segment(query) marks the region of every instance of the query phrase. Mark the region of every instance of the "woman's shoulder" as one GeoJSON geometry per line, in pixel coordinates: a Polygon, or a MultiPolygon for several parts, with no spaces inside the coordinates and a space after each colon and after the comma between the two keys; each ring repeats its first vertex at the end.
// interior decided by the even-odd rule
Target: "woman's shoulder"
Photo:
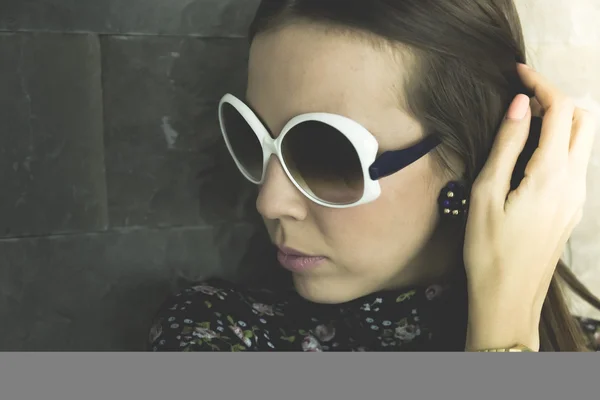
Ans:
{"type": "Polygon", "coordinates": [[[274,319],[282,318],[287,294],[268,290],[248,287],[224,280],[215,278],[196,283],[185,289],[168,297],[156,315],[149,334],[149,348],[154,351],[229,351],[268,350],[273,348],[273,344],[269,341],[264,332],[267,325],[275,323],[274,319]]]}

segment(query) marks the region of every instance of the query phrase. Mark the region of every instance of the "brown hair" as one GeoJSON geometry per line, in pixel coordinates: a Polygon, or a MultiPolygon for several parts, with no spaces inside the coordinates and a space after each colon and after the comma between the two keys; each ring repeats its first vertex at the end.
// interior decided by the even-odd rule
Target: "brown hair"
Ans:
{"type": "MultiPolygon", "coordinates": [[[[321,23],[347,34],[355,34],[405,48],[414,56],[414,73],[406,83],[404,99],[409,110],[423,125],[425,132],[438,135],[443,143],[435,153],[441,165],[451,172],[453,166],[449,156],[457,157],[464,165],[464,180],[471,185],[486,161],[498,128],[511,101],[520,93],[530,94],[522,85],[516,70],[516,62],[526,63],[525,47],[519,16],[512,0],[262,0],[250,29],[250,38],[260,33],[277,29],[289,23],[304,21],[321,23]]],[[[600,300],[588,291],[561,260],[558,265],[543,307],[540,326],[540,350],[545,351],[585,351],[584,336],[568,309],[560,283],[564,282],[581,297],[600,309],[600,300]]],[[[532,124],[531,136],[539,135],[539,124],[532,124]]]]}

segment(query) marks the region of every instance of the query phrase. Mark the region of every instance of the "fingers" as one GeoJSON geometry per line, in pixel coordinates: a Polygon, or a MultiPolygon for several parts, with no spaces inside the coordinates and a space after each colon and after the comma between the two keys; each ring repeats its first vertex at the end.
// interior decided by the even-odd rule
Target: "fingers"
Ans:
{"type": "Polygon", "coordinates": [[[569,240],[575,228],[579,225],[583,218],[583,209],[579,208],[572,217],[569,222],[566,228],[563,232],[560,239],[559,244],[556,250],[551,259],[548,271],[547,270],[546,281],[549,284],[555,271],[557,262],[559,261],[564,252],[565,247],[569,240]]]}
{"type": "Polygon", "coordinates": [[[597,121],[595,117],[589,112],[585,110],[577,108],[574,115],[570,147],[570,162],[572,170],[575,174],[580,174],[585,178],[587,174],[587,170],[593,149],[596,135],[597,121]]]}
{"type": "MultiPolygon", "coordinates": [[[[572,100],[564,95],[539,74],[520,65],[518,69],[525,85],[534,92],[535,96],[532,100],[527,95],[518,95],[513,101],[499,130],[489,157],[474,185],[474,192],[493,192],[498,204],[489,204],[496,209],[501,201],[504,206],[515,166],[528,138],[533,109],[543,117],[539,145],[526,166],[525,175],[538,187],[550,189],[578,184],[581,176],[585,182],[585,176],[591,155],[595,134],[595,120],[588,112],[576,108],[572,100]]],[[[491,196],[485,196],[489,200],[491,196]]]]}
{"type": "Polygon", "coordinates": [[[560,91],[556,88],[543,76],[534,70],[522,64],[518,63],[518,67],[517,70],[524,85],[532,91],[540,106],[545,110],[549,109],[557,99],[564,97],[560,91]]]}
{"type": "Polygon", "coordinates": [[[575,106],[571,100],[566,98],[556,99],[556,101],[550,108],[545,111],[541,132],[539,144],[539,150],[545,161],[545,166],[550,170],[554,170],[557,168],[564,168],[568,159],[575,106]]]}
{"type": "Polygon", "coordinates": [[[544,115],[544,111],[540,104],[535,97],[531,99],[531,101],[532,115],[538,117],[543,117],[544,115]]]}
{"type": "Polygon", "coordinates": [[[539,159],[544,161],[545,166],[552,171],[556,166],[563,167],[568,158],[568,152],[571,136],[571,130],[575,108],[574,104],[568,97],[564,95],[545,78],[540,74],[533,70],[528,68],[522,64],[519,64],[518,71],[525,86],[533,91],[535,97],[543,111],[544,118],[542,128],[539,145],[539,159]]]}
{"type": "Polygon", "coordinates": [[[519,157],[522,152],[528,137],[531,120],[530,98],[520,93],[513,101],[507,113],[507,117],[503,122],[498,132],[490,154],[487,161],[478,178],[480,182],[484,181],[489,182],[491,187],[485,190],[494,190],[500,199],[504,201],[510,188],[510,182],[515,165],[519,157]],[[519,117],[524,115],[523,119],[508,119],[512,117],[519,117]]]}

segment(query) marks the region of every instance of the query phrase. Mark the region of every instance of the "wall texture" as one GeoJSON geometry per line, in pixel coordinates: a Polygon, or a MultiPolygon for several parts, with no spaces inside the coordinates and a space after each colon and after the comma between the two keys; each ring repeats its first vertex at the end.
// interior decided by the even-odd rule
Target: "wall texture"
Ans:
{"type": "MultiPolygon", "coordinates": [[[[0,0],[0,350],[142,350],[151,316],[166,294],[193,280],[214,274],[241,279],[267,279],[275,284],[280,277],[269,267],[273,257],[253,206],[253,189],[240,177],[222,145],[216,123],[215,108],[221,93],[243,91],[248,44],[243,35],[259,0],[0,0]]],[[[523,18],[533,64],[600,116],[600,31],[600,1],[592,0],[526,0],[517,0],[523,18]]],[[[585,220],[574,236],[568,255],[576,272],[600,294],[600,145],[590,169],[590,188],[585,220]]],[[[576,302],[577,311],[589,315],[590,309],[576,302]]]]}

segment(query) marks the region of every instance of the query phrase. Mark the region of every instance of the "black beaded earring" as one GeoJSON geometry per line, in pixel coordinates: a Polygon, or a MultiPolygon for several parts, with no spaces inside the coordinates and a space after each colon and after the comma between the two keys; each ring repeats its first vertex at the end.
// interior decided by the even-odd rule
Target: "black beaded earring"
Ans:
{"type": "Polygon", "coordinates": [[[459,182],[449,182],[442,190],[439,197],[438,202],[440,209],[441,215],[445,217],[458,217],[466,214],[468,210],[468,198],[469,196],[468,191],[464,185],[459,182]]]}

